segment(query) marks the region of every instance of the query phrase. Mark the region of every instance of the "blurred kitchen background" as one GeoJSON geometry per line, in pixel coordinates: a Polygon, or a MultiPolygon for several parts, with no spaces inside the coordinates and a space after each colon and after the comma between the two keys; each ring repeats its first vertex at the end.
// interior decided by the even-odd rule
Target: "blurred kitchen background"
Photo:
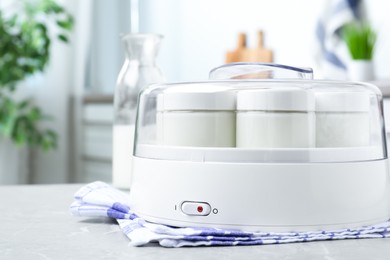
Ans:
{"type": "MultiPolygon", "coordinates": [[[[52,42],[50,62],[44,73],[39,73],[23,81],[18,88],[18,95],[31,96],[43,111],[52,116],[54,120],[44,123],[58,133],[58,146],[55,150],[44,152],[38,149],[12,148],[3,137],[0,142],[0,184],[89,182],[94,180],[111,181],[113,96],[116,80],[125,56],[123,45],[119,37],[120,33],[135,32],[157,33],[164,36],[157,62],[168,82],[181,81],[206,80],[210,69],[225,63],[225,53],[236,48],[238,33],[246,32],[249,47],[255,47],[259,30],[264,32],[264,47],[273,51],[273,62],[313,68],[315,78],[343,78],[339,71],[334,74],[324,69],[318,56],[320,44],[316,36],[317,23],[326,15],[326,9],[331,1],[323,0],[187,0],[183,1],[177,0],[58,0],[74,17],[74,27],[69,37],[69,44],[64,44],[57,41],[52,42]],[[18,174],[10,174],[18,167],[18,174]]],[[[375,80],[386,93],[386,87],[390,88],[390,14],[390,2],[379,0],[371,0],[364,3],[364,13],[378,34],[373,61],[374,65],[375,80]]],[[[330,27],[339,18],[324,20],[330,27]]],[[[9,2],[21,0],[4,0],[9,2]]]]}

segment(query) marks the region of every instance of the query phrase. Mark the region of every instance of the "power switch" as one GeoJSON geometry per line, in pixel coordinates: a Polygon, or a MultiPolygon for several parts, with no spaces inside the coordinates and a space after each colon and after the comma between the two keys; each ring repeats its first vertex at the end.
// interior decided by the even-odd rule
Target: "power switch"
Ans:
{"type": "Polygon", "coordinates": [[[181,208],[182,212],[187,215],[202,216],[206,216],[210,214],[211,210],[211,208],[209,204],[205,202],[198,202],[186,201],[182,203],[181,208]]]}

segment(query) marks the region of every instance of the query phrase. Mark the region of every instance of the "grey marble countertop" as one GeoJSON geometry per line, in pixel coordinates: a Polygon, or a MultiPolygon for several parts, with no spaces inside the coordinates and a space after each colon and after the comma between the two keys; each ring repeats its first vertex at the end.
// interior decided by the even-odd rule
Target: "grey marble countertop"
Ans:
{"type": "Polygon", "coordinates": [[[390,259],[390,239],[374,239],[316,242],[279,245],[248,246],[236,247],[210,247],[167,249],[152,245],[144,247],[132,247],[128,245],[128,239],[121,232],[115,222],[108,219],[86,218],[79,218],[71,216],[68,210],[74,192],[83,185],[71,184],[73,185],[41,185],[19,186],[0,186],[0,259],[124,259],[156,259],[160,260],[167,259],[257,259],[279,260],[296,259],[327,259],[368,259],[372,260],[381,259],[390,259]]]}

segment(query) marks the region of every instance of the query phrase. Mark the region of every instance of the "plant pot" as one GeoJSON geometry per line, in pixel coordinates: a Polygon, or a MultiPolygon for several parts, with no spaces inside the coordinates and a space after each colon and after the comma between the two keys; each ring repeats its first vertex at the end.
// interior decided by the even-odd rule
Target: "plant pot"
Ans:
{"type": "Polygon", "coordinates": [[[370,60],[353,60],[349,63],[348,70],[348,75],[350,80],[355,81],[369,81],[374,80],[374,73],[373,62],[370,60]]]}
{"type": "Polygon", "coordinates": [[[0,137],[0,186],[5,184],[9,185],[16,184],[28,184],[28,149],[25,147],[18,147],[11,142],[12,141],[3,137],[0,137]]]}

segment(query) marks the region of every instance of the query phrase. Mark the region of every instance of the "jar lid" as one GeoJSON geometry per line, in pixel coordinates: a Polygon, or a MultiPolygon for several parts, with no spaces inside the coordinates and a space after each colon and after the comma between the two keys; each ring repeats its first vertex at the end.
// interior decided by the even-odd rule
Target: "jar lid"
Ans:
{"type": "Polygon", "coordinates": [[[157,96],[157,111],[169,111],[192,110],[235,110],[236,106],[236,101],[235,92],[231,91],[226,91],[226,88],[222,88],[218,86],[213,86],[195,85],[190,88],[181,86],[168,88],[157,96]]]}
{"type": "Polygon", "coordinates": [[[314,111],[315,105],[314,95],[312,91],[298,88],[287,88],[282,87],[278,88],[267,88],[254,90],[250,90],[240,91],[237,95],[237,110],[254,110],[277,111],[314,111]]]}
{"type": "Polygon", "coordinates": [[[316,111],[323,112],[369,112],[370,102],[369,95],[364,92],[316,92],[316,111]]]}

